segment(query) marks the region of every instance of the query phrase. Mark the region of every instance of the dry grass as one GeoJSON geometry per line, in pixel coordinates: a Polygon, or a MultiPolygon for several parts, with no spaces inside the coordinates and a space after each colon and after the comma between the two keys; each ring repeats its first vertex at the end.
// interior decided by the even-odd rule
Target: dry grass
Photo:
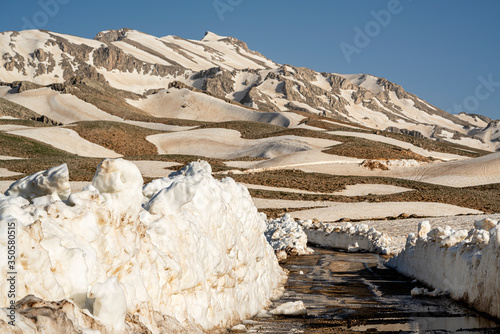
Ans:
{"type": "Polygon", "coordinates": [[[389,170],[389,169],[386,165],[382,164],[379,160],[366,160],[360,165],[362,166],[370,169],[371,170],[375,170],[379,169],[380,170],[389,170]]]}
{"type": "Polygon", "coordinates": [[[413,189],[413,191],[395,194],[383,195],[372,195],[352,197],[315,194],[290,193],[281,191],[274,191],[255,189],[249,189],[252,196],[263,198],[291,200],[318,201],[359,202],[367,201],[372,202],[437,202],[475,209],[490,213],[500,212],[500,184],[494,184],[482,186],[459,188],[449,187],[407,180],[381,177],[341,176],[335,176],[317,173],[307,173],[295,170],[280,170],[253,174],[231,175],[236,181],[245,183],[288,188],[327,193],[343,190],[346,185],[362,184],[366,183],[373,184],[384,184],[413,189]]]}
{"type": "Polygon", "coordinates": [[[325,153],[362,159],[412,159],[424,162],[430,162],[431,159],[415,153],[410,150],[387,144],[368,140],[363,138],[349,137],[343,137],[345,142],[343,144],[337,145],[323,151],[325,153]]]}
{"type": "MultiPolygon", "coordinates": [[[[429,162],[431,159],[402,148],[384,143],[371,141],[367,139],[354,137],[333,135],[324,132],[305,129],[291,129],[273,125],[262,123],[243,121],[233,121],[229,122],[212,123],[201,126],[200,128],[220,128],[236,130],[240,132],[242,138],[249,139],[257,139],[273,137],[290,135],[302,137],[317,138],[337,141],[343,144],[334,146],[324,151],[326,153],[362,159],[414,159],[420,161],[429,162]]],[[[349,128],[343,128],[344,131],[349,128]]]]}
{"type": "Polygon", "coordinates": [[[443,141],[438,141],[425,138],[420,138],[408,135],[376,130],[362,126],[333,119],[317,115],[296,111],[292,111],[307,118],[300,122],[308,125],[324,129],[328,131],[343,131],[360,132],[376,134],[406,142],[430,151],[434,151],[444,153],[454,154],[471,157],[476,157],[491,153],[491,152],[486,151],[443,141]],[[335,124],[324,122],[325,120],[333,121],[339,123],[335,124]],[[352,126],[357,127],[357,129],[352,128],[352,126]],[[342,126],[343,123],[347,126],[342,126]]]}
{"type": "Polygon", "coordinates": [[[157,134],[162,132],[132,125],[122,123],[106,121],[88,121],[84,122],[79,122],[70,128],[78,133],[83,138],[89,141],[114,151],[124,156],[149,155],[153,155],[158,153],[157,148],[155,145],[146,140],[146,136],[157,134]]]}

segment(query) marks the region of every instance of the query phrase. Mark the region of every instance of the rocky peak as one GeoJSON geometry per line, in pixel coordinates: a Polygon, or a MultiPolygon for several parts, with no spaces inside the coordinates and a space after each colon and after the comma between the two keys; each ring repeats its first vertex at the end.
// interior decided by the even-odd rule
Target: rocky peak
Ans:
{"type": "Polygon", "coordinates": [[[123,29],[115,30],[110,30],[99,32],[94,38],[94,40],[101,41],[101,42],[110,43],[112,42],[121,40],[125,38],[127,33],[133,29],[125,28],[121,28],[123,29]]]}
{"type": "Polygon", "coordinates": [[[485,122],[488,123],[492,122],[493,120],[490,118],[486,116],[477,114],[461,112],[459,115],[463,115],[471,117],[476,120],[480,120],[485,122]]]}
{"type": "Polygon", "coordinates": [[[209,31],[206,31],[204,38],[200,41],[205,42],[221,42],[232,45],[236,46],[238,50],[239,49],[243,50],[248,53],[254,55],[265,58],[263,55],[256,51],[253,51],[249,49],[247,44],[244,42],[236,38],[229,36],[221,36],[209,31]]]}
{"type": "Polygon", "coordinates": [[[212,32],[208,31],[206,31],[204,37],[201,41],[203,42],[218,41],[218,40],[226,38],[227,37],[221,36],[220,36],[212,32]]]}
{"type": "Polygon", "coordinates": [[[395,92],[398,98],[401,99],[410,98],[405,90],[399,85],[389,81],[384,78],[380,78],[377,80],[377,84],[385,88],[385,90],[389,91],[390,92],[395,92]]]}

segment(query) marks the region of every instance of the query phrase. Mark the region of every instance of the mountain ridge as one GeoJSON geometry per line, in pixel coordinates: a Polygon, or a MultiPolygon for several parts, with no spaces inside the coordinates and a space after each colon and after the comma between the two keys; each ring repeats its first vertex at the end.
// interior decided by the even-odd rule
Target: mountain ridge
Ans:
{"type": "Polygon", "coordinates": [[[33,30],[0,33],[0,81],[11,83],[18,81],[28,81],[41,85],[61,84],[73,78],[87,78],[108,84],[114,88],[140,94],[169,88],[172,82],[181,82],[186,85],[209,93],[224,100],[232,100],[245,106],[267,112],[282,112],[293,110],[315,114],[373,129],[402,133],[455,143],[496,152],[500,147],[498,139],[499,123],[482,116],[464,114],[453,115],[432,105],[398,85],[383,78],[367,74],[353,74],[321,73],[308,68],[277,64],[256,51],[251,51],[245,43],[233,37],[221,36],[208,31],[199,42],[170,35],[158,38],[129,28],[99,32],[92,40],[43,30],[33,30]]]}

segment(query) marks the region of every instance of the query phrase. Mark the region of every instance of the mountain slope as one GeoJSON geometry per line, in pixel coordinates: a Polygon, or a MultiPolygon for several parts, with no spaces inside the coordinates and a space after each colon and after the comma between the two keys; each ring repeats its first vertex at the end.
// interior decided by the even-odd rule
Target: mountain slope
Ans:
{"type": "MultiPolygon", "coordinates": [[[[219,36],[208,31],[201,41],[183,39],[175,36],[155,37],[132,29],[124,29],[99,32],[93,40],[40,30],[0,33],[0,80],[4,82],[27,81],[42,85],[61,84],[76,77],[90,79],[115,88],[137,94],[151,95],[169,87],[175,81],[205,92],[226,101],[230,100],[250,108],[273,113],[296,111],[319,115],[365,127],[446,141],[484,150],[494,151],[500,148],[498,137],[498,124],[484,117],[473,115],[453,115],[431,105],[415,95],[407,92],[400,86],[385,79],[365,74],[344,75],[332,73],[320,73],[310,69],[277,64],[256,51],[251,51],[245,43],[232,37],[219,36]]],[[[133,106],[149,105],[153,111],[160,107],[151,106],[151,99],[164,104],[166,99],[153,99],[149,96],[135,96],[133,106]]],[[[183,113],[178,105],[172,113],[183,113]]]]}

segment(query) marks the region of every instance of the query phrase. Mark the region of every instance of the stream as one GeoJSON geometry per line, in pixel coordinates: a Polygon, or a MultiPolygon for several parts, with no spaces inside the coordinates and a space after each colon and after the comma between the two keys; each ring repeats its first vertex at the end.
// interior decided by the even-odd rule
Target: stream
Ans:
{"type": "Polygon", "coordinates": [[[349,253],[314,247],[315,253],[310,255],[290,257],[281,265],[289,271],[289,278],[284,295],[273,307],[286,302],[302,300],[306,306],[308,313],[305,317],[293,317],[275,316],[271,318],[255,318],[245,323],[249,333],[363,333],[367,332],[382,333],[500,333],[500,321],[468,308],[465,304],[454,301],[448,297],[411,297],[410,292],[413,287],[425,287],[382,265],[385,259],[380,255],[368,253],[349,253]]]}

